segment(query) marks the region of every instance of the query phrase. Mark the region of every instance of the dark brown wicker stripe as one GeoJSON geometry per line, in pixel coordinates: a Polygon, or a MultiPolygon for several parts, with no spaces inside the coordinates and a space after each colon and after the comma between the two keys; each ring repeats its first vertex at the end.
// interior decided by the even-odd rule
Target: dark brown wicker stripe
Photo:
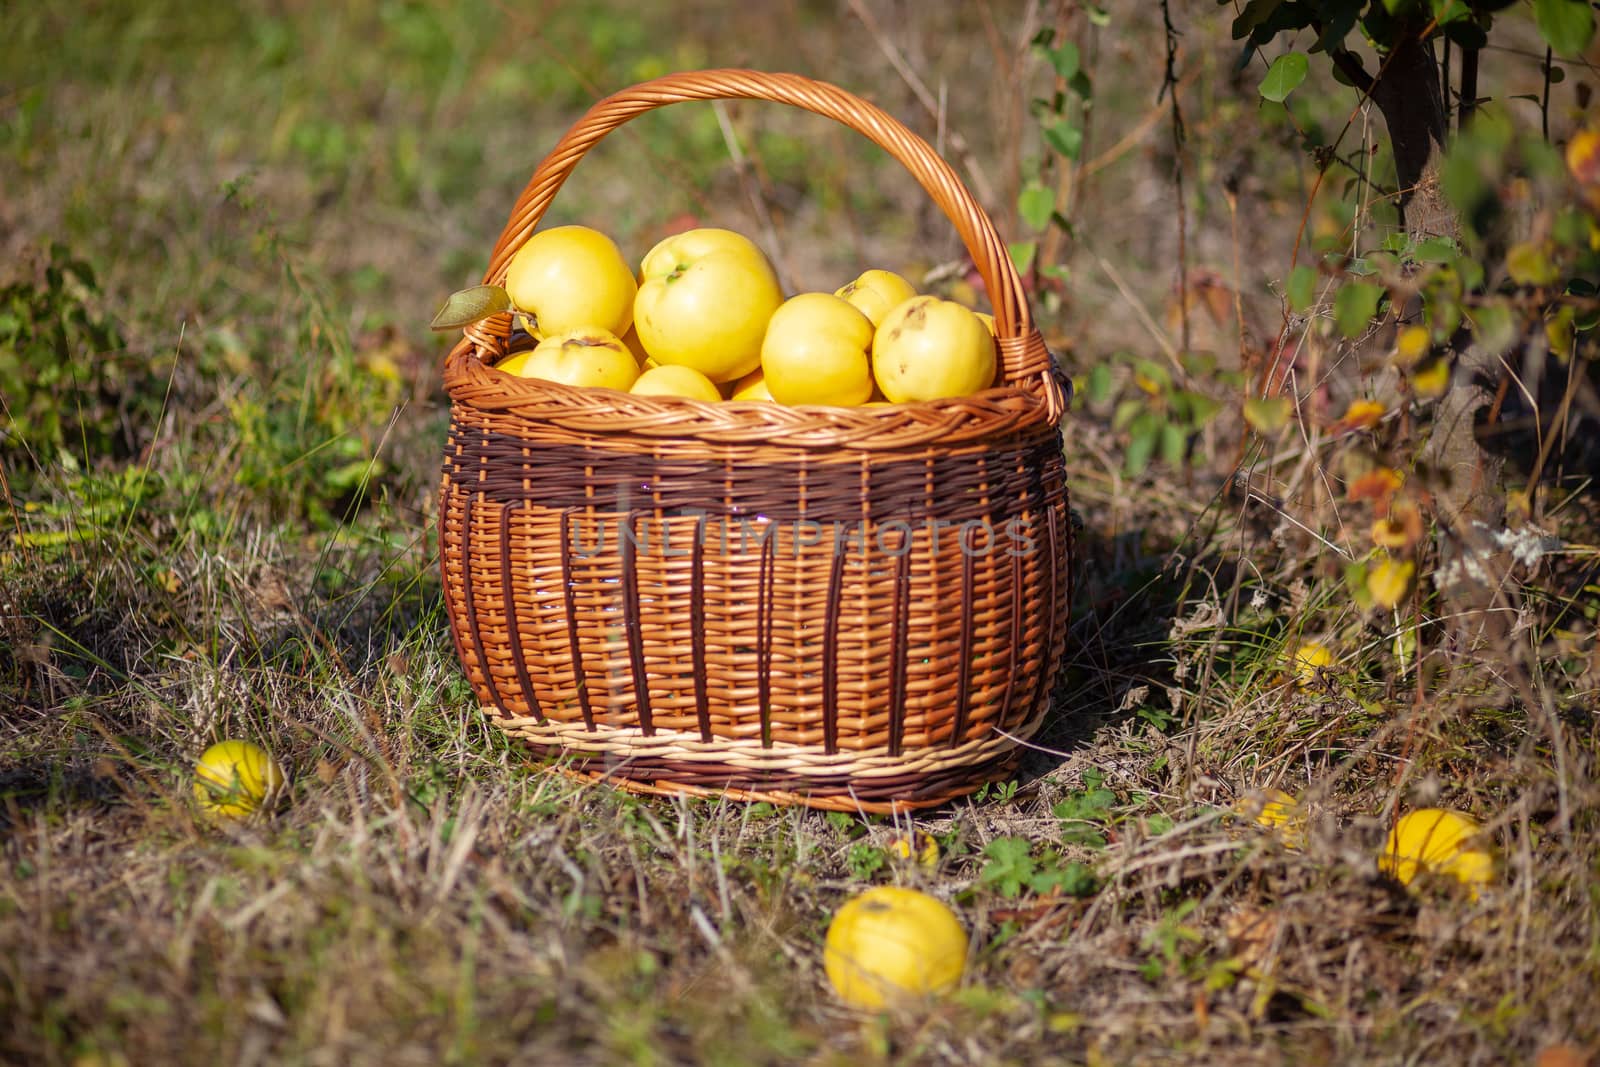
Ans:
{"type": "Polygon", "coordinates": [[[513,585],[514,573],[511,563],[511,526],[514,509],[506,508],[501,512],[500,533],[500,566],[502,585],[502,595],[506,608],[508,644],[517,676],[519,688],[530,712],[538,721],[543,722],[545,718],[528,672],[516,607],[517,603],[513,585]]]}
{"type": "Polygon", "coordinates": [[[997,723],[1005,727],[1012,725],[1012,709],[1018,673],[1017,659],[1021,649],[1022,612],[1019,598],[1023,579],[1022,556],[1012,555],[1010,601],[1008,605],[1009,637],[1005,643],[1006,655],[1005,679],[997,723]]]}
{"type": "Polygon", "coordinates": [[[911,532],[905,529],[902,533],[902,549],[897,556],[897,573],[893,596],[893,617],[890,674],[888,748],[891,756],[901,755],[906,709],[907,686],[909,665],[909,637],[908,630],[911,605],[910,576],[910,565],[913,554],[910,548],[911,532]]]}
{"type": "MultiPolygon", "coordinates": [[[[962,613],[960,621],[959,654],[955,695],[956,705],[953,714],[953,728],[948,742],[951,747],[959,745],[965,736],[970,699],[971,667],[973,652],[973,614],[970,610],[962,613]]],[[[971,543],[974,530],[965,527],[961,532],[962,566],[961,602],[970,606],[973,601],[974,573],[974,556],[971,543]]]]}
{"type": "MultiPolygon", "coordinates": [[[[843,541],[836,541],[830,568],[824,619],[823,694],[824,709],[837,709],[838,694],[837,681],[839,651],[838,647],[844,566],[846,559],[843,541]]],[[[824,714],[824,752],[830,756],[837,753],[837,714],[824,714]]]]}
{"type": "Polygon", "coordinates": [[[1050,431],[988,452],[874,457],[866,472],[854,455],[845,462],[824,462],[803,453],[776,460],[755,449],[729,448],[730,455],[675,459],[596,444],[548,443],[530,449],[524,439],[490,430],[472,434],[455,424],[451,428],[463,443],[445,458],[444,475],[498,503],[533,502],[548,509],[581,508],[620,513],[647,509],[658,514],[704,514],[718,519],[762,516],[773,521],[872,522],[917,515],[952,522],[992,520],[1007,501],[1049,500],[1041,473],[1060,460],[1060,435],[1050,431]],[[791,487],[804,475],[808,489],[802,500],[791,487]],[[928,483],[938,486],[938,496],[928,508],[928,483]]]}
{"type": "Polygon", "coordinates": [[[758,707],[760,736],[763,747],[770,747],[772,743],[771,702],[772,677],[771,668],[774,616],[775,541],[768,537],[762,541],[760,561],[757,624],[757,653],[759,688],[758,707]]]}
{"type": "Polygon", "coordinates": [[[636,709],[641,730],[647,738],[655,734],[644,654],[642,629],[640,625],[635,515],[629,514],[623,528],[620,580],[624,622],[624,632],[628,647],[636,709]]]}
{"type": "MultiPolygon", "coordinates": [[[[467,628],[477,654],[476,658],[488,693],[494,705],[502,715],[510,717],[511,713],[501,695],[490,668],[486,650],[488,646],[479,628],[471,570],[471,553],[467,552],[462,557],[464,604],[467,628]]],[[[462,524],[464,542],[471,543],[475,496],[469,493],[464,498],[462,524]]]]}
{"type": "Polygon", "coordinates": [[[696,714],[702,741],[709,743],[712,737],[706,669],[706,657],[704,547],[706,519],[702,517],[696,524],[696,535],[692,549],[692,564],[690,598],[691,634],[696,714]]]}
{"type": "Polygon", "coordinates": [[[562,519],[559,534],[563,605],[568,634],[568,647],[572,660],[572,669],[581,715],[587,729],[594,731],[595,721],[588,689],[582,651],[584,645],[579,639],[578,623],[574,600],[575,585],[572,572],[573,555],[570,540],[572,514],[570,510],[562,519]]]}
{"type": "MultiPolygon", "coordinates": [[[[1049,552],[1046,608],[1043,618],[1048,620],[1049,629],[1046,634],[1052,633],[1058,628],[1058,602],[1063,595],[1070,595],[1070,589],[1064,593],[1060,586],[1064,576],[1058,573],[1059,567],[1055,546],[1059,543],[1060,521],[1055,508],[1046,511],[1046,531],[1051,547],[1049,552]]],[[[1039,689],[1047,700],[1055,682],[1055,678],[1040,678],[1039,689]]],[[[1047,645],[1045,653],[1048,662],[1057,662],[1053,648],[1047,645]]],[[[1061,620],[1060,628],[1064,629],[1064,620],[1061,620]]]]}

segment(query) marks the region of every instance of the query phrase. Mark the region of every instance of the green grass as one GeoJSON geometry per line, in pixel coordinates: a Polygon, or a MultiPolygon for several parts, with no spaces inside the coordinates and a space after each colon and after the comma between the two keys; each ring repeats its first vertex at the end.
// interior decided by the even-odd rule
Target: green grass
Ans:
{"type": "MultiPolygon", "coordinates": [[[[556,774],[508,741],[475,707],[447,632],[436,560],[436,478],[448,411],[427,322],[449,291],[476,282],[517,191],[552,141],[601,93],[671,69],[740,64],[826,76],[937,134],[870,34],[833,6],[798,3],[754,11],[624,4],[515,6],[365,1],[335,6],[98,3],[85,13],[12,5],[0,56],[0,362],[5,495],[0,570],[0,1019],[0,1061],[24,1063],[1029,1063],[1526,1062],[1555,1042],[1600,1049],[1591,1000],[1600,983],[1598,505],[1562,433],[1530,519],[1552,539],[1548,555],[1510,571],[1500,591],[1513,623],[1486,639],[1433,590],[1433,539],[1418,548],[1424,582],[1393,612],[1362,601],[1373,509],[1343,491],[1367,467],[1392,464],[1427,486],[1415,462],[1423,402],[1369,434],[1327,434],[1346,397],[1386,388],[1380,353],[1323,333],[1298,412],[1277,439],[1248,435],[1239,408],[1249,359],[1271,340],[1310,171],[1297,130],[1337,131],[1352,98],[1303,95],[1263,111],[1233,84],[1226,11],[1186,13],[1189,263],[1229,296],[1191,309],[1191,358],[1167,359],[1175,338],[1170,129],[1160,122],[1077,184],[1064,287],[1037,296],[1045,328],[1081,385],[1067,436],[1081,562],[1060,707],[1013,782],[899,822],[708,800],[641,799],[556,774]],[[850,894],[880,882],[917,886],[953,904],[973,937],[966,982],[947,1000],[868,1018],[840,1007],[821,973],[827,920],[850,894]],[[1396,809],[1455,805],[1481,819],[1501,861],[1497,881],[1475,901],[1451,884],[1408,893],[1378,876],[1374,859],[1396,809]],[[192,761],[222,736],[267,744],[291,772],[288,800],[270,819],[220,827],[201,820],[191,801],[192,761]],[[1301,796],[1310,816],[1299,848],[1233,811],[1265,787],[1301,796]],[[1144,413],[1182,423],[1181,449],[1127,462],[1144,413]],[[936,867],[898,860],[890,844],[914,825],[940,842],[936,867]],[[1297,685],[1289,657],[1307,639],[1333,650],[1333,666],[1297,685]],[[1222,188],[1238,176],[1239,247],[1222,188]]],[[[866,142],[805,116],[742,104],[727,109],[796,285],[832,289],[869,264],[920,273],[957,255],[949,228],[866,142]]],[[[598,224],[635,256],[682,213],[766,238],[712,109],[686,106],[644,117],[606,140],[559,197],[551,219],[598,224]]],[[[1041,149],[1015,122],[1043,81],[1024,48],[994,50],[1022,34],[1020,3],[923,12],[888,31],[1002,192],[999,220],[1041,149]]],[[[1110,149],[1150,111],[1161,76],[1159,12],[1113,9],[1109,29],[1071,21],[1096,81],[1085,159],[1110,149]]],[[[1318,202],[1316,240],[1379,244],[1385,217],[1355,191],[1318,202]]],[[[1521,68],[1496,68],[1486,91],[1523,91],[1521,68]]]]}

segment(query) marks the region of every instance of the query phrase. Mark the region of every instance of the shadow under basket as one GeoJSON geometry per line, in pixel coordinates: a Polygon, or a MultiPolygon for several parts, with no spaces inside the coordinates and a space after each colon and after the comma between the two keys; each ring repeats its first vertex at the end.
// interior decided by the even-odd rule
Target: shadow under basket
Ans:
{"type": "Polygon", "coordinates": [[[446,360],[444,379],[453,404],[440,493],[441,564],[448,614],[461,663],[485,712],[502,728],[566,770],[643,792],[708,794],[859,812],[887,812],[938,805],[1010,774],[1023,745],[1044,723],[1061,658],[1070,602],[1072,545],[1060,427],[1066,391],[1030,315],[1017,274],[991,222],[933,149],[880,110],[834,87],[794,75],[709,70],[654,80],[599,102],[547,156],[524,191],[493,254],[484,282],[502,285],[507,266],[581,156],[610,130],[643,111],[678,101],[742,98],[794,104],[863,132],[906,166],[955,224],[986,283],[995,312],[999,384],[975,396],[874,408],[787,407],[764,402],[711,403],[566,386],[510,376],[492,367],[508,350],[512,322],[503,314],[469,328],[446,360]]]}

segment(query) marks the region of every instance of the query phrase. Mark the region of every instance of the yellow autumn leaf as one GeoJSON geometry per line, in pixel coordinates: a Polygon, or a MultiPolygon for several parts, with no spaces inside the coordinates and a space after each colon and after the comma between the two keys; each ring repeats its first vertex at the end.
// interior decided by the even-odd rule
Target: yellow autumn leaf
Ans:
{"type": "Polygon", "coordinates": [[[1449,384],[1450,376],[1450,365],[1447,359],[1441,357],[1432,360],[1419,367],[1411,376],[1411,384],[1414,391],[1418,396],[1426,398],[1435,398],[1443,395],[1449,384]]]}
{"type": "Polygon", "coordinates": [[[1423,529],[1422,517],[1418,508],[1410,502],[1400,501],[1392,505],[1389,514],[1376,520],[1371,531],[1371,537],[1375,544],[1386,549],[1407,549],[1421,540],[1423,529]]]}
{"type": "Polygon", "coordinates": [[[1547,341],[1551,352],[1564,361],[1571,356],[1574,343],[1574,310],[1569,306],[1562,308],[1546,322],[1545,327],[1547,341]]]}
{"type": "Polygon", "coordinates": [[[895,859],[907,861],[914,860],[920,865],[927,868],[937,867],[941,855],[937,840],[924,831],[914,830],[910,835],[898,835],[889,842],[888,850],[895,859]]]}
{"type": "Polygon", "coordinates": [[[1375,425],[1387,410],[1384,404],[1375,400],[1357,399],[1351,402],[1344,414],[1335,425],[1335,431],[1344,431],[1368,429],[1375,425]]]}
{"type": "Polygon", "coordinates": [[[1378,519],[1374,524],[1371,532],[1372,540],[1376,545],[1387,549],[1408,547],[1409,543],[1403,524],[1398,523],[1392,517],[1378,519]]]}
{"type": "Polygon", "coordinates": [[[1591,206],[1600,207],[1600,126],[1580,131],[1570,139],[1566,154],[1566,161],[1570,172],[1591,206]]]}
{"type": "Polygon", "coordinates": [[[1368,471],[1353,479],[1349,484],[1346,491],[1347,499],[1353,502],[1363,500],[1386,501],[1403,485],[1404,475],[1399,470],[1383,467],[1368,471]]]}
{"type": "Polygon", "coordinates": [[[1568,144],[1566,155],[1568,166],[1573,176],[1581,182],[1600,182],[1600,127],[1582,130],[1573,135],[1568,144]]]}
{"type": "Polygon", "coordinates": [[[1536,241],[1525,241],[1513,245],[1506,251],[1505,262],[1507,271],[1513,281],[1519,285],[1541,287],[1553,286],[1560,278],[1560,268],[1552,255],[1552,249],[1548,242],[1536,241]]]}
{"type": "Polygon", "coordinates": [[[1431,347],[1429,332],[1424,326],[1412,326],[1401,330],[1397,338],[1395,351],[1392,360],[1397,366],[1408,368],[1414,365],[1426,355],[1431,347]]]}
{"type": "Polygon", "coordinates": [[[1267,789],[1251,792],[1234,805],[1234,812],[1243,817],[1252,819],[1258,825],[1276,831],[1283,844],[1292,849],[1303,848],[1306,842],[1308,818],[1305,808],[1293,795],[1277,789],[1267,789]]]}
{"type": "Polygon", "coordinates": [[[1316,682],[1320,671],[1327,669],[1334,663],[1333,652],[1324,644],[1314,641],[1307,641],[1299,644],[1290,657],[1290,664],[1299,685],[1306,686],[1316,682]]]}
{"type": "Polygon", "coordinates": [[[1366,580],[1366,587],[1375,604],[1385,609],[1391,609],[1397,606],[1409,590],[1415,571],[1415,563],[1386,559],[1370,568],[1366,580]]]}

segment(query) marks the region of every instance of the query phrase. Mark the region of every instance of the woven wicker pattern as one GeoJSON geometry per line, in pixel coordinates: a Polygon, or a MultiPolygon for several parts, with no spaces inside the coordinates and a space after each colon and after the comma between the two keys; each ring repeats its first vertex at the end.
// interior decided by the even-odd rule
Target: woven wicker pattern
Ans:
{"type": "Polygon", "coordinates": [[[508,351],[511,322],[503,315],[471,328],[446,360],[445,382],[453,403],[441,488],[441,561],[447,604],[461,663],[487,712],[507,731],[579,772],[651,792],[709,792],[848,810],[886,811],[941,803],[1003,773],[1045,716],[1064,641],[1070,588],[1071,538],[1059,427],[1065,400],[1060,378],[1032,320],[1003,242],[948,166],[923,142],[881,111],[834,87],[792,75],[716,70],[654,80],[597,103],[549,153],[516,203],[484,280],[496,283],[579,159],[615,126],[668,102],[738,97],[788,103],[831,117],[865,134],[900,160],[954,222],[987,283],[1001,340],[1002,384],[977,396],[883,408],[795,408],[759,403],[718,404],[590,390],[510,377],[488,366],[508,351]]]}

